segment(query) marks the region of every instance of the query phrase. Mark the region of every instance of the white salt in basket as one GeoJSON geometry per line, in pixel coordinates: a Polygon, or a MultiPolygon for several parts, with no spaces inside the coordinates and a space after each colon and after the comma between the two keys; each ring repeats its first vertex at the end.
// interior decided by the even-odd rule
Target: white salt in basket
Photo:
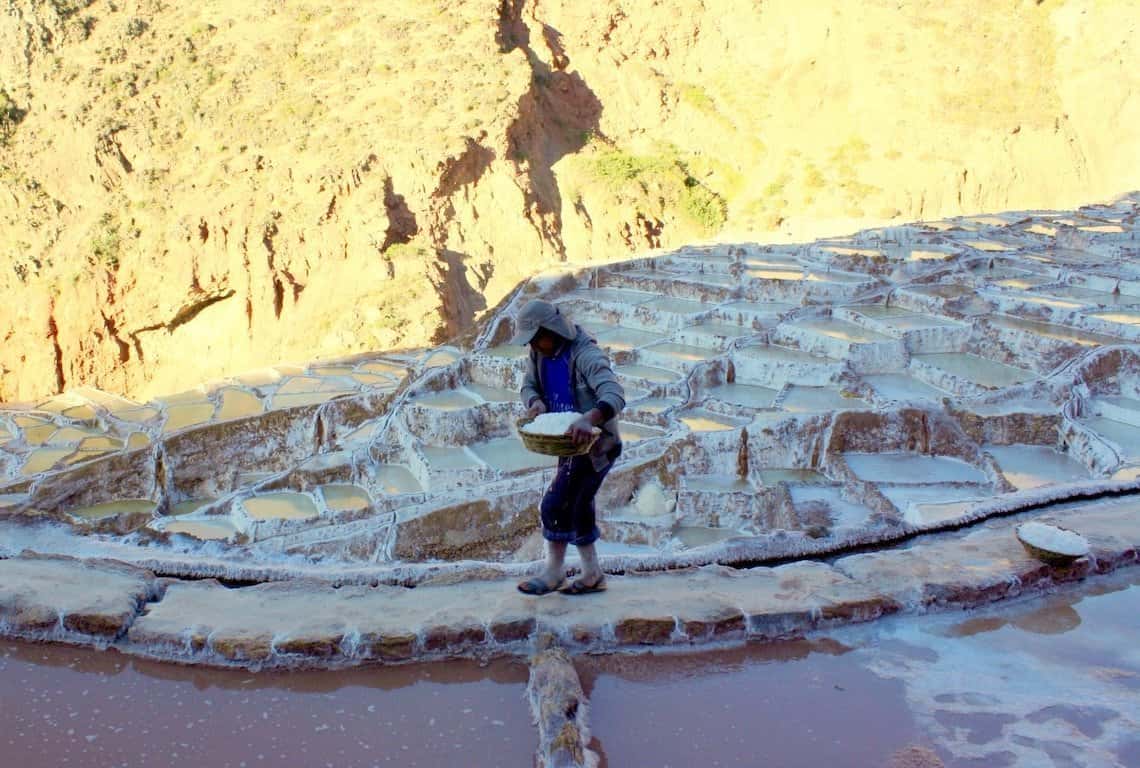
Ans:
{"type": "Polygon", "coordinates": [[[593,444],[601,433],[600,429],[595,426],[591,440],[584,444],[576,446],[565,432],[569,427],[582,414],[572,413],[550,413],[541,415],[535,419],[524,417],[516,422],[519,436],[525,447],[530,451],[541,454],[562,457],[582,455],[588,453],[593,444]]]}

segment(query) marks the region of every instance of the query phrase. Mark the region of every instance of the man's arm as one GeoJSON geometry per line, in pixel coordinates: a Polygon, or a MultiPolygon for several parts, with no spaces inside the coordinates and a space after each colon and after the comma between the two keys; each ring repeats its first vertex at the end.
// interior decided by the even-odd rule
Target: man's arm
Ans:
{"type": "Polygon", "coordinates": [[[527,415],[533,417],[546,411],[545,404],[539,391],[535,354],[529,351],[526,369],[520,391],[520,397],[523,404],[527,409],[527,415]]]}
{"type": "Polygon", "coordinates": [[[581,354],[578,362],[587,383],[594,393],[598,409],[603,417],[601,424],[619,415],[625,407],[625,396],[624,389],[613,370],[609,360],[600,348],[595,347],[581,354]]]}

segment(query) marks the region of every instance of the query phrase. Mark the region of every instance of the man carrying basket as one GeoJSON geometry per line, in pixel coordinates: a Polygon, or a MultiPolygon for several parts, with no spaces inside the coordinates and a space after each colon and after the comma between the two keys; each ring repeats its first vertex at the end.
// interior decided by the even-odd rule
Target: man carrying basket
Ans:
{"type": "Polygon", "coordinates": [[[557,307],[543,300],[533,300],[521,309],[516,319],[516,333],[510,343],[530,345],[527,368],[520,394],[530,419],[547,412],[576,412],[582,414],[566,432],[575,445],[582,446],[593,440],[596,427],[602,432],[586,454],[559,457],[556,476],[542,498],[540,507],[543,536],[547,543],[547,566],[541,575],[518,583],[518,589],[526,594],[541,595],[558,590],[566,594],[583,594],[606,589],[595,546],[600,534],[596,524],[595,494],[623,448],[618,429],[618,417],[625,405],[624,392],[604,352],[587,332],[564,316],[557,307]],[[567,547],[571,543],[578,547],[582,569],[580,576],[566,585],[564,559],[567,547]]]}

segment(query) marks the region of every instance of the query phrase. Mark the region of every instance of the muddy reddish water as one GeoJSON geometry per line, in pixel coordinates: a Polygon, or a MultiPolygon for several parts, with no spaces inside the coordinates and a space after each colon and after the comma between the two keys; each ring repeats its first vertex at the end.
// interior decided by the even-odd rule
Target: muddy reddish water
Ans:
{"type": "Polygon", "coordinates": [[[771,766],[799,768],[1140,768],[1140,573],[1132,569],[1112,578],[1099,580],[1055,594],[974,611],[899,617],[830,633],[824,638],[698,655],[579,659],[579,669],[590,698],[594,746],[608,767],[771,766]]]}
{"type": "MultiPolygon", "coordinates": [[[[577,663],[588,693],[595,749],[607,767],[767,766],[833,768],[1140,768],[1140,568],[1049,596],[1005,604],[987,610],[900,617],[793,642],[717,652],[578,658],[577,663]]],[[[283,674],[209,670],[133,660],[117,654],[0,641],[0,767],[27,768],[66,766],[464,766],[531,766],[537,739],[524,698],[527,669],[521,661],[283,674]]]]}
{"type": "Polygon", "coordinates": [[[129,659],[113,651],[104,653],[49,646],[0,643],[0,766],[7,768],[44,768],[62,766],[190,766],[194,768],[316,766],[531,766],[537,738],[524,697],[528,670],[524,662],[496,662],[486,667],[462,663],[327,672],[259,673],[198,669],[129,659]]]}
{"type": "Polygon", "coordinates": [[[830,640],[792,642],[696,656],[664,656],[623,659],[612,657],[581,662],[580,670],[591,701],[591,719],[595,750],[604,755],[603,765],[614,767],[639,765],[681,768],[689,766],[881,766],[894,751],[921,740],[901,682],[881,679],[852,658],[853,649],[830,640]]]}

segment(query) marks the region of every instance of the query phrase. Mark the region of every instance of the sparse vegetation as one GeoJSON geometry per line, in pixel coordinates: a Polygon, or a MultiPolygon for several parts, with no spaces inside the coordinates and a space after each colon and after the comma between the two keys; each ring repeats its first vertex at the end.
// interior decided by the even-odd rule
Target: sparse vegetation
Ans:
{"type": "Polygon", "coordinates": [[[26,110],[20,109],[4,88],[0,88],[0,144],[6,143],[14,132],[15,128],[26,116],[26,110]]]}
{"type": "Polygon", "coordinates": [[[699,110],[712,113],[716,113],[716,107],[712,98],[702,86],[693,84],[683,84],[679,89],[679,94],[681,101],[690,105],[699,110]]]}
{"type": "Polygon", "coordinates": [[[720,230],[726,222],[727,216],[727,205],[721,197],[690,177],[685,180],[685,188],[681,198],[682,210],[689,218],[700,226],[706,234],[712,234],[720,230]]]}
{"type": "Polygon", "coordinates": [[[113,215],[109,213],[104,213],[99,222],[90,240],[90,255],[89,260],[93,265],[97,265],[112,271],[118,270],[120,263],[120,255],[122,244],[118,225],[113,215]]]}
{"type": "Polygon", "coordinates": [[[629,194],[651,196],[658,200],[665,210],[674,209],[705,234],[712,234],[721,229],[727,220],[727,204],[723,198],[691,175],[687,166],[679,157],[676,148],[669,145],[661,145],[658,154],[647,156],[633,154],[620,149],[603,150],[592,162],[592,172],[596,180],[613,195],[629,194]]]}

